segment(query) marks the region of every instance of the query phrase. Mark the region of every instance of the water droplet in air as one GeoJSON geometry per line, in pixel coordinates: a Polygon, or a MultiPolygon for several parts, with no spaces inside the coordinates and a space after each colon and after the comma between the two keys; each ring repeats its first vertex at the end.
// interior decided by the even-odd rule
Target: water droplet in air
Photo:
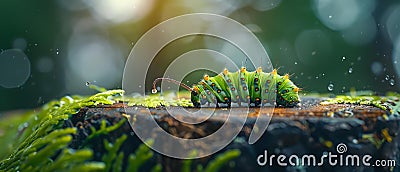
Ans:
{"type": "Polygon", "coordinates": [[[332,15],[329,15],[328,18],[331,19],[332,17],[332,15]]]}
{"type": "Polygon", "coordinates": [[[297,65],[297,62],[294,62],[295,65],[297,65]]]}
{"type": "Polygon", "coordinates": [[[342,60],[343,62],[346,58],[344,55],[342,58],[342,60]]]}
{"type": "Polygon", "coordinates": [[[390,83],[391,86],[394,86],[395,84],[395,80],[394,79],[390,79],[389,83],[390,83]]]}
{"type": "Polygon", "coordinates": [[[328,91],[333,91],[334,87],[335,86],[331,83],[330,83],[327,88],[328,88],[328,91]]]}
{"type": "Polygon", "coordinates": [[[86,86],[90,86],[91,84],[88,80],[85,84],[86,86]]]}
{"type": "Polygon", "coordinates": [[[353,71],[354,70],[350,67],[348,70],[348,71],[350,75],[353,71]]]}
{"type": "Polygon", "coordinates": [[[387,74],[385,77],[385,80],[389,80],[390,78],[389,74],[388,76],[387,74]]]}

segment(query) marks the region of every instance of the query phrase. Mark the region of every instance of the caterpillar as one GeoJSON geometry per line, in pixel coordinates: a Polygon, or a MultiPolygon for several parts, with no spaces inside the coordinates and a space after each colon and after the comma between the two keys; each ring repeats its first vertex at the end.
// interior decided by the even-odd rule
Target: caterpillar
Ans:
{"type": "Polygon", "coordinates": [[[201,107],[201,105],[213,103],[218,107],[220,103],[228,105],[229,108],[232,103],[237,103],[240,107],[242,103],[247,103],[251,106],[258,106],[268,103],[279,106],[289,107],[293,107],[300,103],[300,99],[298,93],[300,90],[289,78],[288,74],[281,76],[278,74],[276,69],[269,73],[263,72],[261,67],[258,67],[256,71],[252,72],[248,71],[243,67],[239,70],[232,73],[225,69],[219,74],[213,77],[204,74],[204,78],[199,83],[194,85],[192,88],[181,82],[168,78],[156,78],[153,83],[152,93],[157,93],[156,84],[158,81],[165,80],[175,83],[190,91],[191,95],[191,101],[195,107],[201,107]],[[276,96],[274,100],[272,97],[276,96]]]}

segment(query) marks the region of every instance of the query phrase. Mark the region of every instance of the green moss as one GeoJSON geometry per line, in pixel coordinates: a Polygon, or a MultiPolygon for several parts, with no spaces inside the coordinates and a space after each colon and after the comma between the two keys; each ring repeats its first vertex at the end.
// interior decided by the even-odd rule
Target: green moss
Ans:
{"type": "MultiPolygon", "coordinates": [[[[177,96],[171,93],[165,95],[161,96],[159,95],[161,94],[154,94],[143,96],[127,96],[119,98],[116,99],[119,101],[127,102],[128,106],[141,106],[153,108],[163,106],[174,106],[189,107],[193,107],[193,105],[189,98],[185,98],[176,98],[177,96]]],[[[182,94],[186,95],[183,97],[188,97],[186,92],[186,94],[184,92],[180,94],[182,94]]]]}
{"type": "Polygon", "coordinates": [[[400,113],[400,109],[399,94],[395,93],[389,93],[388,95],[384,97],[380,96],[361,95],[355,96],[343,95],[339,95],[334,98],[330,98],[320,103],[321,105],[338,104],[347,104],[364,105],[373,106],[389,112],[391,114],[398,114],[400,113]]]}

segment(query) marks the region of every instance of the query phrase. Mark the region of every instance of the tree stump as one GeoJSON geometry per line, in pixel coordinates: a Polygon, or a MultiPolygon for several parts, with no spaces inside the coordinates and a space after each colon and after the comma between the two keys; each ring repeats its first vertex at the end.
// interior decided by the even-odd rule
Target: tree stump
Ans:
{"type": "MultiPolygon", "coordinates": [[[[319,105],[322,99],[316,98],[303,98],[303,106],[292,108],[275,107],[272,119],[265,133],[255,144],[249,144],[247,141],[257,116],[250,115],[258,108],[250,108],[248,117],[242,130],[233,141],[220,152],[230,149],[238,149],[242,154],[231,163],[225,165],[227,170],[232,171],[399,171],[400,167],[387,167],[375,166],[375,160],[400,160],[399,143],[400,139],[398,135],[400,118],[378,108],[370,106],[345,104],[319,105]],[[323,159],[324,163],[320,165],[293,165],[281,166],[276,159],[280,155],[284,155],[288,158],[292,155],[296,155],[300,158],[304,155],[314,155],[319,163],[320,158],[329,153],[340,155],[356,155],[361,157],[365,155],[373,156],[369,161],[371,166],[359,165],[339,165],[339,156],[337,165],[330,165],[327,159],[323,159]],[[260,165],[257,160],[261,156],[267,151],[269,155],[277,155],[271,165],[269,159],[265,165],[260,165]],[[343,143],[347,149],[344,153],[338,153],[337,146],[343,143]]],[[[99,127],[101,119],[105,119],[108,125],[112,125],[129,116],[135,116],[136,122],[149,119],[149,114],[143,112],[148,110],[144,107],[128,107],[123,104],[115,104],[111,106],[102,106],[94,108],[84,108],[68,122],[68,125],[80,126],[79,135],[75,138],[72,147],[77,147],[81,144],[80,140],[86,136],[90,126],[99,127]]],[[[149,109],[151,113],[150,118],[154,118],[162,129],[177,137],[188,138],[197,138],[206,136],[214,132],[225,122],[222,117],[228,115],[230,109],[224,108],[219,108],[214,112],[213,117],[200,124],[189,124],[180,122],[169,114],[165,107],[149,109]]],[[[112,140],[124,134],[128,135],[128,139],[122,146],[122,150],[128,154],[134,151],[142,142],[134,133],[128,121],[122,127],[110,133],[107,137],[112,140]]],[[[156,163],[161,163],[164,171],[181,171],[183,160],[172,158],[156,153],[157,154],[148,164],[147,170],[156,163]]],[[[236,108],[229,114],[236,118],[244,118],[248,116],[240,108],[236,108]]],[[[193,164],[205,164],[216,156],[212,155],[207,157],[194,160],[193,164]]],[[[203,120],[203,117],[191,116],[180,112],[177,107],[178,118],[186,118],[203,120]]],[[[100,154],[106,150],[100,146],[94,150],[96,153],[95,158],[101,158],[100,154]]],[[[196,111],[196,108],[186,108],[190,111],[196,111]]],[[[157,133],[156,129],[148,133],[157,133]]],[[[197,169],[193,165],[192,170],[197,169]]]]}

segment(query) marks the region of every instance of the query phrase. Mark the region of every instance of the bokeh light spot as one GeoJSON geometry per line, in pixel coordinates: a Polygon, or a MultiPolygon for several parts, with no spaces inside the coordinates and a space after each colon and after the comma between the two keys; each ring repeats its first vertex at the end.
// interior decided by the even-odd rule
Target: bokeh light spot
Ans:
{"type": "Polygon", "coordinates": [[[15,49],[9,49],[11,50],[7,50],[0,53],[0,86],[4,87],[5,88],[13,88],[21,86],[26,82],[30,75],[31,71],[30,66],[30,62],[28,58],[21,50],[15,49]]]}
{"type": "Polygon", "coordinates": [[[328,27],[333,30],[341,30],[345,29],[350,26],[356,21],[359,16],[361,9],[360,4],[355,0],[315,0],[314,2],[317,16],[321,21],[323,23],[328,27]]]}
{"type": "Polygon", "coordinates": [[[98,18],[104,19],[111,22],[115,23],[119,23],[124,22],[129,20],[136,21],[143,18],[150,10],[152,6],[153,2],[152,0],[121,0],[117,1],[111,0],[87,0],[83,2],[87,3],[87,5],[91,7],[90,9],[93,15],[98,18]]]}
{"type": "Polygon", "coordinates": [[[386,25],[387,33],[390,39],[394,44],[399,35],[400,31],[400,5],[398,5],[389,9],[387,13],[389,13],[386,21],[386,25]]]}
{"type": "Polygon", "coordinates": [[[13,43],[13,48],[15,49],[19,49],[23,51],[26,49],[27,45],[27,43],[25,39],[23,38],[18,38],[14,40],[13,43]]]}

